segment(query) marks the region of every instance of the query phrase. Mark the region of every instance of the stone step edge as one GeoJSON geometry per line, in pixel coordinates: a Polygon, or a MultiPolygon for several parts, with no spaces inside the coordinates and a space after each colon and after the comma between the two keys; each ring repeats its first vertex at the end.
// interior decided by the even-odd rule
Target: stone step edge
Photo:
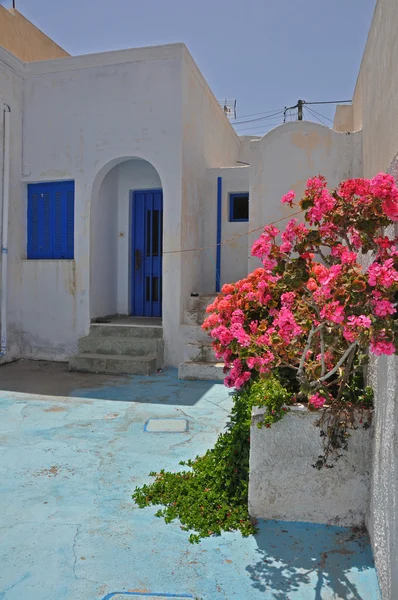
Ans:
{"type": "Polygon", "coordinates": [[[125,360],[136,362],[145,362],[156,361],[157,357],[155,355],[151,355],[139,356],[129,355],[92,353],[81,353],[76,354],[71,357],[73,359],[80,359],[78,358],[87,359],[114,360],[114,361],[125,360]]]}

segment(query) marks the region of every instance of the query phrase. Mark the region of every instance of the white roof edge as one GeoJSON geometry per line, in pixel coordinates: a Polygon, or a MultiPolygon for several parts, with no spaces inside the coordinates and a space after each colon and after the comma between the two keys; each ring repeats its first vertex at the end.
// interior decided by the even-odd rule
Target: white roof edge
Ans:
{"type": "Polygon", "coordinates": [[[108,51],[98,53],[66,57],[36,62],[25,63],[24,65],[26,74],[41,74],[95,67],[108,66],[136,62],[165,59],[180,56],[186,45],[181,42],[172,44],[108,51]]]}
{"type": "Polygon", "coordinates": [[[25,63],[13,54],[6,49],[0,45],[0,65],[7,68],[16,74],[22,76],[23,71],[25,63]]]}

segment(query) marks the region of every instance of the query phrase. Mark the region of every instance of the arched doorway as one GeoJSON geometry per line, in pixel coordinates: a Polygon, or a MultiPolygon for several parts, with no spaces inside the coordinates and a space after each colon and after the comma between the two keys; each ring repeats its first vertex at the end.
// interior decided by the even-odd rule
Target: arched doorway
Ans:
{"type": "Polygon", "coordinates": [[[140,158],[131,158],[113,161],[104,167],[98,175],[94,184],[90,214],[90,319],[118,314],[151,317],[160,317],[162,313],[162,265],[163,225],[163,196],[162,185],[158,172],[150,162],[140,158]]]}

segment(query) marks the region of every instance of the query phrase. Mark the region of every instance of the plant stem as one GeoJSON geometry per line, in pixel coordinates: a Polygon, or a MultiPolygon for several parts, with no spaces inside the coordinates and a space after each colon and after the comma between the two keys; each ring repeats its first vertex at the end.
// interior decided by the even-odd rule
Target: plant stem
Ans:
{"type": "Polygon", "coordinates": [[[312,383],[311,382],[311,387],[315,387],[324,381],[325,381],[335,374],[345,361],[349,355],[352,350],[358,345],[358,342],[355,342],[350,345],[334,368],[325,375],[316,381],[312,383]]]}

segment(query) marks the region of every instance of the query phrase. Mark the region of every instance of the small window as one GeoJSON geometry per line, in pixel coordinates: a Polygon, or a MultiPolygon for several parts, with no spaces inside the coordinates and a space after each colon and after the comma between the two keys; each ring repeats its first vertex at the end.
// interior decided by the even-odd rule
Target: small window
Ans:
{"type": "Polygon", "coordinates": [[[243,222],[249,220],[249,193],[234,193],[230,195],[230,216],[229,220],[232,222],[243,222]]]}
{"type": "Polygon", "coordinates": [[[74,259],[74,181],[67,182],[59,182],[35,184],[28,184],[27,244],[27,259],[74,259]]]}

